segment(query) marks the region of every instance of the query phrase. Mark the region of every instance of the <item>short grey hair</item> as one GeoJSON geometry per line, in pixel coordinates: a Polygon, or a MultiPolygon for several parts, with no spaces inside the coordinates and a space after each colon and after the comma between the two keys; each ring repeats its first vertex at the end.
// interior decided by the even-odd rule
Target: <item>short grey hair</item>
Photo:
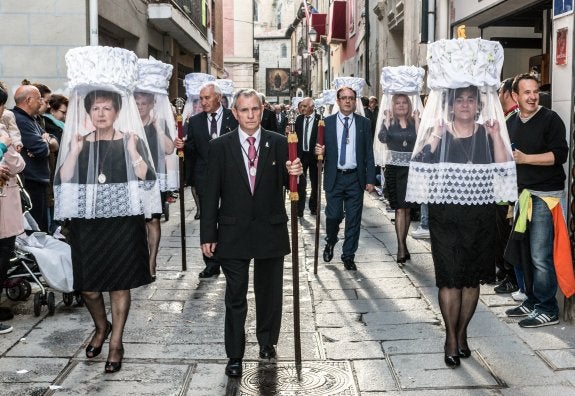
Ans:
{"type": "Polygon", "coordinates": [[[262,95],[255,90],[250,88],[245,88],[247,89],[241,89],[235,92],[233,99],[233,102],[232,107],[236,109],[237,109],[237,100],[240,96],[243,97],[252,97],[252,96],[256,97],[261,107],[263,105],[260,95],[262,95]]]}
{"type": "Polygon", "coordinates": [[[204,89],[205,88],[213,87],[214,91],[217,95],[221,97],[222,95],[222,91],[220,87],[216,82],[212,81],[207,81],[209,82],[206,82],[200,86],[200,91],[204,89]]]}

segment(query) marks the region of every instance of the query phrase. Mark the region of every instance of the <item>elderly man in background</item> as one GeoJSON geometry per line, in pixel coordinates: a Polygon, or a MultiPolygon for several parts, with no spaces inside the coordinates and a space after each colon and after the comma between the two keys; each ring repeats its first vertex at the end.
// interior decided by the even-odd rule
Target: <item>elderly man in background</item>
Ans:
{"type": "Polygon", "coordinates": [[[50,176],[49,163],[50,152],[57,150],[59,146],[57,140],[42,129],[36,119],[43,106],[43,99],[38,88],[32,85],[21,85],[16,91],[14,97],[16,105],[13,110],[17,125],[21,135],[23,147],[21,153],[27,163],[23,173],[24,185],[30,196],[33,206],[31,214],[38,224],[41,231],[48,232],[47,190],[50,176]]]}

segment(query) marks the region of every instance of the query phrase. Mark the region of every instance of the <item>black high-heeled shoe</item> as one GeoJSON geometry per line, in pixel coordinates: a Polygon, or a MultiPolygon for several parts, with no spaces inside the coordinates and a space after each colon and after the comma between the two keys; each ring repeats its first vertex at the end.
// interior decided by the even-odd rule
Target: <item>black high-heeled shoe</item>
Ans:
{"type": "Polygon", "coordinates": [[[468,348],[462,348],[458,347],[458,354],[460,358],[467,358],[471,356],[471,350],[468,348]]]}
{"type": "Polygon", "coordinates": [[[446,352],[444,356],[444,361],[447,366],[452,369],[457,367],[460,366],[460,357],[455,355],[453,356],[449,355],[448,356],[446,352]]]}
{"type": "Polygon", "coordinates": [[[406,256],[401,256],[401,258],[398,254],[396,261],[398,264],[402,264],[406,262],[407,260],[406,256]]]}
{"type": "Polygon", "coordinates": [[[112,330],[112,325],[109,321],[107,322],[106,333],[104,339],[99,347],[96,347],[90,344],[86,347],[85,353],[87,358],[94,358],[98,356],[101,353],[102,347],[104,343],[110,334],[112,330]]]}
{"type": "Polygon", "coordinates": [[[105,373],[109,374],[112,373],[119,372],[122,366],[122,362],[124,353],[124,349],[122,348],[113,348],[109,351],[116,350],[120,351],[120,359],[118,362],[106,361],[105,368],[105,373]]]}

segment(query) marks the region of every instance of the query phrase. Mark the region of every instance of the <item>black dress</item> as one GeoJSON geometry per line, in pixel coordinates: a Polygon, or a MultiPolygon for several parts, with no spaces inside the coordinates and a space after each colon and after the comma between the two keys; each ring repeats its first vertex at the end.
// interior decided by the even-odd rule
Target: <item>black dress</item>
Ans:
{"type": "MultiPolygon", "coordinates": [[[[384,169],[385,187],[385,193],[387,198],[392,209],[411,208],[417,208],[419,205],[405,201],[406,192],[409,168],[409,164],[407,162],[405,166],[386,164],[384,169]]],[[[399,123],[394,123],[388,129],[383,125],[378,137],[381,142],[386,144],[387,150],[399,153],[412,153],[417,136],[414,124],[408,124],[406,128],[402,128],[399,123]]]]}
{"type": "MultiPolygon", "coordinates": [[[[492,276],[495,259],[494,251],[496,230],[495,217],[496,203],[483,205],[435,204],[429,203],[429,226],[432,254],[435,270],[437,287],[459,288],[468,287],[478,287],[481,282],[492,276]]],[[[491,150],[487,147],[488,141],[485,130],[481,126],[472,137],[459,139],[460,150],[451,150],[445,162],[483,164],[492,162],[493,155],[491,150]],[[473,146],[473,152],[469,151],[473,146]]],[[[436,159],[440,157],[440,153],[436,152],[431,156],[436,159]]],[[[445,133],[447,139],[453,139],[450,133],[445,133]]]]}
{"type": "MultiPolygon", "coordinates": [[[[107,291],[126,290],[151,283],[151,277],[148,266],[148,254],[147,235],[144,215],[87,219],[81,218],[71,218],[69,242],[71,247],[74,279],[74,290],[79,291],[107,291]]],[[[126,181],[124,143],[122,139],[100,142],[100,155],[108,151],[103,171],[106,175],[108,183],[122,183],[126,181]]],[[[83,151],[79,154],[79,178],[85,182],[90,146],[98,143],[84,141],[83,151]]],[[[96,199],[101,200],[102,196],[96,199]]]]}

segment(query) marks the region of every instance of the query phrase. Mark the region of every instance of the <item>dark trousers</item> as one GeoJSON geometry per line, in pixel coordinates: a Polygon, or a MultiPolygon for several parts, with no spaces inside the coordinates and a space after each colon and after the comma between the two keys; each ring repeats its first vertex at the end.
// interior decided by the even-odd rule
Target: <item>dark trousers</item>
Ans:
{"type": "Polygon", "coordinates": [[[331,191],[326,191],[326,208],[325,212],[326,216],[326,241],[333,246],[338,240],[339,226],[344,217],[344,209],[346,222],[345,220],[344,242],[342,248],[341,260],[353,260],[358,247],[360,232],[361,219],[363,206],[363,189],[359,182],[357,172],[346,174],[338,173],[334,187],[331,191]]]}
{"type": "Polygon", "coordinates": [[[47,196],[48,183],[41,182],[25,179],[24,186],[30,196],[32,207],[30,213],[34,219],[38,224],[40,231],[48,232],[48,219],[47,196]]]}
{"type": "MultiPolygon", "coordinates": [[[[260,346],[277,344],[281,325],[283,289],[283,270],[284,256],[266,259],[254,259],[254,286],[256,310],[256,336],[260,346]]],[[[251,259],[219,259],[220,263],[226,278],[226,285],[225,304],[226,308],[225,321],[225,347],[228,358],[243,358],[245,350],[245,323],[248,309],[247,296],[249,281],[249,267],[251,259]]]]}
{"type": "MultiPolygon", "coordinates": [[[[210,258],[205,255],[203,255],[203,259],[206,267],[205,268],[210,270],[215,269],[219,269],[220,265],[218,261],[214,256],[210,258]]],[[[205,199],[204,194],[205,191],[204,188],[200,188],[196,187],[196,191],[198,195],[201,209],[203,206],[203,200],[205,199]]],[[[202,186],[205,184],[201,183],[196,183],[200,186],[202,186]]],[[[201,213],[200,216],[200,222],[202,221],[201,217],[201,213]]]]}
{"type": "Polygon", "coordinates": [[[303,174],[299,177],[298,184],[298,194],[299,198],[298,205],[298,212],[302,214],[305,208],[306,200],[307,176],[309,173],[309,180],[311,184],[311,193],[309,199],[309,204],[308,206],[311,211],[316,211],[317,205],[317,186],[318,180],[317,159],[313,152],[309,151],[310,152],[303,152],[300,159],[303,167],[303,174]]]}
{"type": "Polygon", "coordinates": [[[11,237],[0,239],[0,289],[1,291],[2,284],[7,278],[7,273],[10,267],[10,259],[13,255],[14,250],[15,246],[15,241],[16,237],[15,236],[11,237]]]}
{"type": "Polygon", "coordinates": [[[495,240],[495,266],[501,274],[505,274],[511,282],[516,282],[515,272],[513,266],[504,260],[504,254],[511,231],[511,225],[507,216],[509,205],[496,205],[496,220],[497,234],[495,240]]]}

